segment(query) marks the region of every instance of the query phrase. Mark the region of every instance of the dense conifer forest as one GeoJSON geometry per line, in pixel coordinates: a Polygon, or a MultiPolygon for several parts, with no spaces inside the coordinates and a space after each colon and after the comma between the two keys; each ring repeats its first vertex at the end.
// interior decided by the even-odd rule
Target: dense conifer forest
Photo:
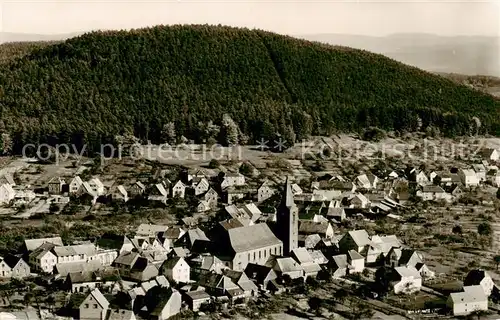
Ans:
{"type": "Polygon", "coordinates": [[[225,143],[248,143],[280,133],[289,140],[339,132],[358,132],[369,126],[401,132],[435,130],[446,136],[480,133],[500,134],[500,102],[491,96],[379,55],[364,51],[309,42],[262,31],[217,26],[197,25],[193,26],[164,26],[128,31],[94,32],[62,42],[24,48],[9,46],[12,53],[0,49],[3,61],[0,65],[0,128],[5,152],[10,139],[15,153],[26,143],[73,143],[80,146],[86,143],[92,146],[116,141],[121,137],[134,135],[140,139],[155,143],[167,141],[174,142],[182,137],[200,142],[210,140],[225,143]]]}

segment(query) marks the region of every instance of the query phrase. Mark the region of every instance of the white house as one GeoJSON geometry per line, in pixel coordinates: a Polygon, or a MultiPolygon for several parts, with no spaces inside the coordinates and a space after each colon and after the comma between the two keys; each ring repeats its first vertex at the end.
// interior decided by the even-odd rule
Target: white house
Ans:
{"type": "Polygon", "coordinates": [[[184,198],[185,196],[185,192],[186,186],[181,182],[183,181],[179,180],[173,185],[172,190],[172,197],[184,198]]]}
{"type": "Polygon", "coordinates": [[[83,184],[83,183],[82,179],[78,176],[75,176],[71,181],[69,185],[69,192],[72,193],[77,193],[80,189],[83,184]]]}
{"type": "Polygon", "coordinates": [[[97,250],[94,244],[80,244],[82,245],[62,246],[57,246],[52,249],[52,253],[56,256],[58,265],[59,264],[63,263],[80,262],[84,263],[88,261],[97,259],[97,250]]]}
{"type": "Polygon", "coordinates": [[[420,171],[416,176],[416,183],[421,186],[425,186],[431,184],[430,180],[428,178],[423,171],[420,171]]]}
{"type": "Polygon", "coordinates": [[[486,148],[488,149],[484,149],[482,153],[483,153],[483,159],[485,159],[489,161],[498,161],[500,158],[500,153],[498,150],[490,148],[486,148]]]}
{"type": "Polygon", "coordinates": [[[206,178],[202,178],[196,185],[194,188],[194,194],[196,195],[200,195],[208,191],[210,187],[210,185],[207,179],[206,178]]]}
{"type": "Polygon", "coordinates": [[[349,264],[349,273],[358,273],[363,272],[363,271],[365,267],[365,258],[357,252],[354,250],[350,250],[347,255],[347,259],[349,264]]]}
{"type": "Polygon", "coordinates": [[[369,199],[364,195],[360,193],[358,193],[351,198],[350,203],[350,207],[353,208],[364,209],[369,208],[369,207],[371,203],[369,199]]]}
{"type": "Polygon", "coordinates": [[[266,179],[260,186],[257,191],[257,201],[260,202],[261,202],[270,198],[275,192],[270,183],[269,180],[266,179]]]}
{"type": "Polygon", "coordinates": [[[54,267],[57,263],[57,258],[51,251],[54,245],[46,243],[35,250],[29,254],[29,263],[33,268],[33,269],[37,271],[41,271],[47,273],[53,273],[54,267]]]}
{"type": "Polygon", "coordinates": [[[93,192],[98,196],[104,195],[105,191],[105,188],[102,182],[97,178],[92,178],[92,179],[88,181],[88,183],[93,192]]]}
{"type": "Polygon", "coordinates": [[[479,179],[474,170],[470,169],[460,169],[458,173],[462,183],[465,187],[477,187],[480,183],[479,179]]]}
{"type": "Polygon", "coordinates": [[[473,286],[464,286],[462,292],[451,293],[447,301],[447,305],[452,311],[454,316],[464,316],[472,313],[478,311],[488,311],[488,298],[485,294],[482,287],[479,285],[475,285],[473,286]]]}
{"type": "Polygon", "coordinates": [[[181,257],[174,257],[164,262],[162,267],[162,271],[165,276],[170,280],[179,283],[188,283],[190,280],[190,267],[186,261],[181,257]]]}
{"type": "Polygon", "coordinates": [[[399,293],[407,294],[415,292],[420,290],[422,286],[422,278],[418,270],[413,267],[409,267],[401,266],[393,269],[391,276],[390,283],[393,290],[395,294],[401,294],[399,293]]]}
{"type": "Polygon", "coordinates": [[[480,285],[483,289],[484,292],[486,296],[490,296],[495,285],[493,280],[489,273],[484,270],[477,269],[469,271],[469,272],[464,280],[464,286],[471,286],[480,285]]]}
{"type": "Polygon", "coordinates": [[[224,189],[228,187],[237,186],[244,186],[245,184],[245,176],[240,173],[234,173],[228,172],[224,174],[223,179],[221,183],[221,188],[224,189]]]}
{"type": "Polygon", "coordinates": [[[7,204],[15,198],[16,192],[10,184],[2,184],[0,187],[0,204],[7,204]]]}

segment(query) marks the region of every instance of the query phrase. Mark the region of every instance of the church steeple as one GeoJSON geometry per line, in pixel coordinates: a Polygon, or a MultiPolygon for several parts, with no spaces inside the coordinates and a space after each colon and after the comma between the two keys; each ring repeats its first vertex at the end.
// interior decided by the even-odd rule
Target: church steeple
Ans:
{"type": "Polygon", "coordinates": [[[277,211],[277,230],[278,236],[283,243],[283,252],[285,256],[290,254],[292,250],[298,247],[298,209],[294,202],[291,184],[287,176],[280,205],[277,211]]]}

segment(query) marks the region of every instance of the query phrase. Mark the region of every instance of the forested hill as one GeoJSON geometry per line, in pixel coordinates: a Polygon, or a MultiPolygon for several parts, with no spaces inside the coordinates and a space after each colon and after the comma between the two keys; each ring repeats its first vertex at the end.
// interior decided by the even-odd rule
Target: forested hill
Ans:
{"type": "Polygon", "coordinates": [[[369,52],[309,42],[262,31],[212,26],[160,26],[141,30],[91,33],[43,48],[35,49],[28,54],[0,66],[0,83],[1,129],[5,140],[10,135],[17,149],[24,143],[47,142],[52,143],[65,142],[98,144],[113,141],[116,136],[131,132],[140,138],[158,142],[166,135],[171,138],[173,134],[197,140],[227,136],[234,122],[238,125],[240,139],[251,141],[277,133],[291,137],[292,130],[300,138],[313,134],[326,134],[337,131],[358,131],[370,125],[389,130],[412,131],[438,127],[446,135],[469,134],[475,116],[480,119],[482,132],[500,134],[500,102],[490,96],[456,84],[448,80],[369,52]]]}

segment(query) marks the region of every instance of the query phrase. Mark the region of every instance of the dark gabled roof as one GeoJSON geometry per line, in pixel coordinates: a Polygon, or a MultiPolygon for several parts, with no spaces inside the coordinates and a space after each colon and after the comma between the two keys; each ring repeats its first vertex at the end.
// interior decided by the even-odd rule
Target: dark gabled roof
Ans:
{"type": "Polygon", "coordinates": [[[469,272],[464,280],[464,286],[479,285],[482,280],[486,277],[490,277],[486,271],[484,270],[478,269],[474,269],[469,272]]]}
{"type": "Polygon", "coordinates": [[[411,249],[403,249],[401,252],[401,256],[398,262],[401,265],[406,265],[409,261],[411,257],[417,252],[411,249]]]}
{"type": "Polygon", "coordinates": [[[123,245],[127,243],[131,243],[129,238],[123,235],[111,234],[104,234],[103,236],[96,241],[96,245],[102,248],[119,250],[120,249],[121,249],[123,245]]]}
{"type": "Polygon", "coordinates": [[[137,272],[141,272],[145,270],[149,265],[149,261],[145,258],[141,257],[139,257],[135,262],[131,270],[132,271],[137,272]]]}
{"type": "Polygon", "coordinates": [[[18,256],[10,254],[7,254],[3,259],[6,264],[12,269],[17,265],[22,258],[18,256]]]}
{"type": "Polygon", "coordinates": [[[251,279],[255,280],[259,283],[262,283],[269,274],[274,272],[271,267],[256,264],[250,263],[246,266],[245,271],[244,271],[248,278],[251,279]]]}

